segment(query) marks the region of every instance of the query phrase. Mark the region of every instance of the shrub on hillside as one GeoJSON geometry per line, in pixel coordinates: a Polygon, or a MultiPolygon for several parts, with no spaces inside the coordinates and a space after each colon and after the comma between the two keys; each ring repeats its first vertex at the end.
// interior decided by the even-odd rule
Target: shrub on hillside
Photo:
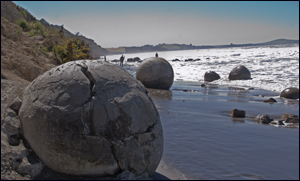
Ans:
{"type": "Polygon", "coordinates": [[[46,31],[45,30],[45,29],[43,25],[38,21],[36,21],[34,25],[35,25],[35,29],[37,30],[38,34],[42,35],[42,36],[46,37],[50,34],[46,31]]]}
{"type": "Polygon", "coordinates": [[[27,16],[25,12],[24,11],[20,11],[20,12],[25,19],[27,16]]]}
{"type": "Polygon", "coordinates": [[[62,59],[63,63],[75,60],[85,59],[89,59],[90,58],[89,51],[90,51],[83,41],[71,39],[67,39],[67,40],[64,46],[56,45],[58,46],[53,46],[53,48],[54,56],[58,56],[57,55],[62,59]]]}
{"type": "Polygon", "coordinates": [[[31,30],[31,26],[24,20],[18,20],[17,23],[24,31],[30,31],[31,30]]]}
{"type": "MultiPolygon", "coordinates": [[[[50,34],[49,33],[39,21],[35,21],[37,22],[31,22],[30,24],[32,25],[30,29],[32,29],[28,32],[29,36],[34,36],[41,35],[45,37],[46,37],[50,34]]],[[[24,26],[23,24],[22,26],[24,26]]]]}
{"type": "Polygon", "coordinates": [[[28,32],[29,36],[35,36],[35,30],[33,28],[32,30],[28,32]]]}

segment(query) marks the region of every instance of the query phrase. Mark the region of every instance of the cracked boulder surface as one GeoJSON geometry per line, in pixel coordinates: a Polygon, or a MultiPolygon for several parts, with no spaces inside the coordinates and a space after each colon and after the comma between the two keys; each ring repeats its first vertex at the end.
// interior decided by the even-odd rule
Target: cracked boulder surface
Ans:
{"type": "Polygon", "coordinates": [[[18,114],[21,121],[21,130],[24,137],[32,149],[47,167],[53,170],[65,174],[90,176],[88,175],[106,176],[117,175],[127,170],[137,176],[145,173],[151,176],[155,171],[163,154],[163,132],[158,111],[143,84],[137,80],[122,68],[109,63],[96,60],[81,60],[66,63],[48,71],[38,77],[25,88],[23,95],[23,101],[18,114]]]}
{"type": "Polygon", "coordinates": [[[138,67],[136,73],[136,78],[140,81],[148,88],[160,89],[164,89],[168,90],[172,86],[174,79],[174,73],[173,69],[171,65],[168,61],[163,58],[159,57],[152,57],[145,59],[138,67]]]}

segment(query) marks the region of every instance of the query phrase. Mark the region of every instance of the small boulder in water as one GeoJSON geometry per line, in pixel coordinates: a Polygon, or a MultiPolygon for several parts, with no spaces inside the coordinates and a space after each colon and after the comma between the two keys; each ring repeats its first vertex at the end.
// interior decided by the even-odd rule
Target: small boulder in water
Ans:
{"type": "Polygon", "coordinates": [[[284,125],[283,121],[282,120],[278,120],[277,126],[278,125],[284,125]]]}
{"type": "Polygon", "coordinates": [[[245,117],[245,113],[246,113],[244,110],[232,109],[231,116],[234,117],[240,117],[244,118],[245,117]]]}
{"type": "Polygon", "coordinates": [[[299,123],[299,116],[293,114],[287,113],[285,113],[281,118],[281,120],[285,121],[285,123],[299,123]]]}
{"type": "Polygon", "coordinates": [[[287,88],[285,89],[281,92],[280,97],[282,97],[290,99],[299,99],[299,89],[297,88],[287,88]]]}
{"type": "Polygon", "coordinates": [[[275,99],[271,98],[267,100],[265,100],[262,102],[269,103],[273,103],[277,102],[275,99]]]}
{"type": "Polygon", "coordinates": [[[246,80],[251,79],[251,75],[250,72],[245,66],[241,65],[236,67],[230,72],[229,76],[229,80],[246,80]]]}
{"type": "Polygon", "coordinates": [[[273,121],[273,117],[272,119],[268,114],[262,114],[264,115],[259,115],[257,116],[258,120],[262,123],[268,124],[272,122],[273,121]]]}
{"type": "Polygon", "coordinates": [[[218,75],[215,71],[209,71],[205,73],[204,76],[204,81],[212,82],[212,81],[220,79],[219,73],[218,75]]]}

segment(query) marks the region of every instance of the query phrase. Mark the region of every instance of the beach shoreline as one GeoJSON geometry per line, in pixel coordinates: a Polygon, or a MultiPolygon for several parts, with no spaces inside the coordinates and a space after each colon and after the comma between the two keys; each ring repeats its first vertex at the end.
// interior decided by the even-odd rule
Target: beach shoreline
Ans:
{"type": "Polygon", "coordinates": [[[170,90],[148,89],[149,93],[159,112],[163,128],[165,140],[163,157],[153,177],[155,179],[169,179],[173,180],[200,179],[276,179],[280,178],[285,179],[295,179],[299,178],[299,172],[295,170],[299,167],[299,131],[299,124],[281,126],[274,124],[264,124],[259,122],[256,117],[260,114],[268,114],[275,120],[279,120],[285,112],[298,115],[299,109],[299,99],[295,100],[291,100],[280,98],[278,92],[246,87],[231,87],[209,83],[202,87],[200,82],[187,82],[175,81],[170,90]],[[286,166],[291,163],[295,169],[289,170],[286,174],[278,175],[276,170],[268,169],[264,173],[261,169],[265,167],[271,168],[280,167],[281,163],[286,166]],[[230,114],[233,108],[246,110],[246,118],[232,118],[230,114]],[[272,97],[278,102],[272,104],[261,102],[272,97]],[[249,159],[248,163],[240,163],[244,159],[249,159]],[[290,155],[286,156],[286,149],[289,149],[290,155]],[[278,158],[276,155],[285,155],[278,158]],[[267,158],[273,155],[273,159],[267,158]],[[260,163],[262,159],[266,163],[260,163]],[[232,168],[225,165],[230,164],[232,168]],[[261,98],[259,95],[265,95],[261,98]],[[220,160],[216,159],[218,156],[220,160]],[[216,171],[214,167],[218,168],[216,171]]]}
{"type": "MultiPolygon", "coordinates": [[[[279,93],[255,88],[253,89],[236,89],[212,83],[205,83],[206,87],[201,87],[202,82],[187,82],[175,81],[170,90],[148,89],[150,95],[159,112],[163,128],[164,140],[164,147],[163,156],[152,178],[158,180],[215,179],[250,179],[248,178],[273,179],[281,178],[286,179],[299,179],[299,127],[289,128],[258,123],[255,119],[255,115],[265,113],[278,120],[286,111],[298,115],[299,109],[299,99],[295,100],[279,99],[279,93]],[[240,158],[227,160],[227,158],[236,158],[236,155],[230,155],[230,152],[237,152],[252,156],[244,159],[254,160],[253,163],[248,163],[244,166],[234,167],[238,171],[227,170],[225,175],[223,165],[229,164],[231,167],[240,163],[240,158]],[[233,108],[245,109],[247,118],[231,118],[230,113],[233,108]],[[270,97],[274,98],[279,102],[271,104],[261,102],[270,97]],[[275,164],[266,158],[270,157],[270,152],[273,157],[280,157],[275,164]],[[263,164],[257,169],[255,169],[259,164],[258,159],[266,160],[267,164],[263,164]],[[265,174],[260,173],[261,167],[270,167],[265,174]],[[279,166],[283,174],[278,175],[276,169],[279,166]],[[215,160],[215,155],[219,156],[220,160],[215,160]],[[235,140],[238,134],[241,140],[235,140]],[[249,173],[243,170],[251,168],[249,173]],[[266,97],[258,97],[261,93],[266,97]],[[252,141],[259,140],[259,144],[252,141]],[[226,140],[217,140],[222,137],[226,140]],[[264,147],[269,144],[273,147],[264,147]],[[253,151],[256,155],[251,155],[253,151]],[[185,169],[190,167],[190,171],[185,169]],[[251,149],[254,145],[255,150],[251,149]],[[279,165],[280,162],[284,168],[279,165]],[[226,144],[230,144],[229,148],[226,144]],[[215,166],[217,170],[213,170],[215,166]]],[[[21,86],[15,82],[16,86],[12,92],[6,84],[7,80],[1,80],[3,91],[8,91],[9,94],[2,103],[2,113],[9,102],[13,99],[10,95],[14,95],[16,91],[21,94],[21,88],[26,86],[25,84],[21,86]]]]}

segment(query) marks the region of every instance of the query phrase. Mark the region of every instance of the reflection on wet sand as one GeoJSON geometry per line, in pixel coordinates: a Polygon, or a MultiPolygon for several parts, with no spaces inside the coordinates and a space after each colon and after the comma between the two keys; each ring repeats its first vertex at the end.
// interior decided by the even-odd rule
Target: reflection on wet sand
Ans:
{"type": "MultiPolygon", "coordinates": [[[[277,127],[261,123],[255,118],[260,114],[268,114],[277,121],[286,112],[298,115],[299,109],[299,100],[287,107],[285,103],[280,98],[276,98],[277,103],[271,104],[267,104],[262,102],[269,95],[276,95],[275,93],[254,89],[240,92],[244,96],[238,96],[235,94],[230,94],[230,91],[240,91],[235,89],[231,90],[227,87],[218,85],[213,87],[202,87],[200,82],[175,82],[169,91],[163,90],[148,89],[150,95],[159,112],[163,129],[164,139],[164,147],[163,160],[169,165],[173,165],[175,169],[184,175],[189,179],[225,179],[244,178],[275,179],[288,178],[295,179],[299,178],[299,131],[296,129],[275,128],[277,127]],[[235,108],[245,110],[246,114],[246,118],[232,118],[230,112],[235,108]],[[280,173],[273,169],[274,168],[282,168],[280,173]],[[259,97],[260,94],[264,94],[266,97],[259,97]],[[228,100],[230,97],[233,101],[228,100]]],[[[285,126],[291,128],[290,124],[285,126]]]]}
{"type": "Polygon", "coordinates": [[[158,89],[147,88],[148,92],[149,90],[149,95],[154,98],[159,99],[163,99],[172,100],[172,91],[168,90],[158,89]]]}

